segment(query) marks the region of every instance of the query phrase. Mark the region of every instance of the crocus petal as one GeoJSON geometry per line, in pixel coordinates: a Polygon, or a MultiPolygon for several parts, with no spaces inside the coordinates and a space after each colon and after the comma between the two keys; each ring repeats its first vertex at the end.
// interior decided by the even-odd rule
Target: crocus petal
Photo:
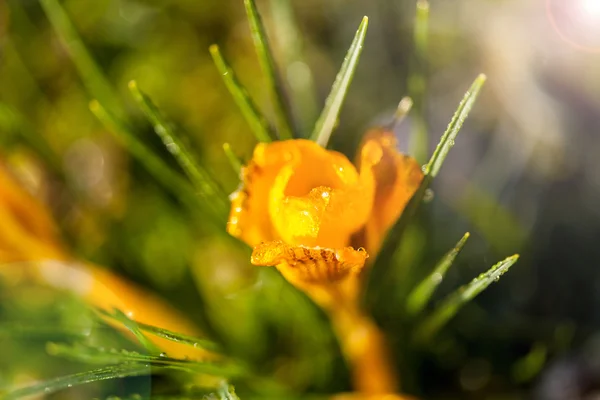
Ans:
{"type": "Polygon", "coordinates": [[[278,240],[259,244],[255,247],[251,259],[252,264],[260,266],[275,266],[290,283],[302,290],[307,294],[318,304],[327,309],[338,306],[340,300],[347,304],[353,304],[357,298],[359,286],[359,275],[368,257],[367,253],[363,248],[357,249],[347,247],[336,249],[290,245],[278,240]]]}
{"type": "Polygon", "coordinates": [[[362,180],[355,168],[346,157],[339,153],[325,150],[313,142],[302,140],[289,142],[299,150],[293,159],[282,168],[271,189],[269,209],[271,219],[279,238],[289,244],[338,248],[348,245],[352,234],[362,228],[369,216],[373,199],[373,186],[362,180]]]}
{"type": "Polygon", "coordinates": [[[372,254],[377,253],[387,232],[399,217],[408,202],[420,185],[424,175],[416,160],[399,152],[397,148],[397,141],[393,133],[382,129],[374,129],[365,136],[360,154],[361,158],[360,165],[361,175],[364,170],[370,170],[374,176],[376,188],[372,214],[367,223],[365,230],[367,250],[372,254]],[[365,158],[370,161],[365,163],[365,158]]]}
{"type": "Polygon", "coordinates": [[[359,274],[368,256],[364,249],[356,249],[349,247],[338,249],[289,245],[281,241],[264,242],[254,248],[251,260],[252,264],[262,266],[276,266],[286,263],[284,275],[295,281],[314,283],[336,282],[345,278],[350,275],[359,274]]]}
{"type": "Polygon", "coordinates": [[[242,180],[241,187],[231,195],[231,210],[227,226],[227,230],[231,235],[239,238],[251,246],[255,245],[263,241],[275,239],[273,228],[268,212],[269,208],[269,194],[275,180],[283,165],[290,160],[297,158],[297,149],[293,146],[286,145],[286,142],[276,142],[268,144],[261,143],[256,146],[252,159],[249,164],[242,169],[242,180]]]}

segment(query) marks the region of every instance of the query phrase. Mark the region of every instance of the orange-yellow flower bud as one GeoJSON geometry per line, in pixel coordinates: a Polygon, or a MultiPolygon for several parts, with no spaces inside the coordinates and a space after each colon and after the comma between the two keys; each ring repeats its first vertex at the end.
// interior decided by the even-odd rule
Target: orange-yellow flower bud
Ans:
{"type": "MultiPolygon", "coordinates": [[[[393,134],[384,130],[376,129],[367,134],[357,158],[358,169],[343,154],[325,149],[311,141],[301,139],[258,144],[252,159],[242,172],[242,187],[232,195],[232,206],[227,231],[254,247],[262,243],[260,253],[279,257],[256,257],[254,264],[273,265],[293,259],[293,246],[305,251],[326,248],[333,254],[348,246],[362,247],[372,254],[378,251],[387,231],[400,215],[407,203],[418,187],[423,177],[420,167],[415,160],[398,152],[393,134]],[[282,243],[288,246],[284,250],[282,243]]],[[[334,268],[339,264],[333,263],[329,268],[334,268]]],[[[366,256],[359,267],[363,266],[366,256]]]]}

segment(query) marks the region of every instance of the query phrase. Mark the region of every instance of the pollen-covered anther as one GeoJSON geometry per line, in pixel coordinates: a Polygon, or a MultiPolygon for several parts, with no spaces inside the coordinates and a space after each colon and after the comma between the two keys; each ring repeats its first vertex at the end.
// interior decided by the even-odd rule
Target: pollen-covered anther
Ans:
{"type": "Polygon", "coordinates": [[[276,266],[289,280],[307,283],[322,283],[339,281],[349,276],[358,274],[363,267],[368,256],[367,252],[363,248],[356,249],[349,247],[338,249],[288,245],[281,241],[271,241],[260,244],[254,248],[251,260],[252,264],[262,266],[276,266]]]}

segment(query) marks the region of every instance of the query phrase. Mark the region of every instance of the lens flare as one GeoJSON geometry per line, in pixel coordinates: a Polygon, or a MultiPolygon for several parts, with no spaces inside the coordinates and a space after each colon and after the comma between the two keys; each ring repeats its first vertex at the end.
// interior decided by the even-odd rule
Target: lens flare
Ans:
{"type": "Polygon", "coordinates": [[[546,0],[546,11],[548,19],[553,29],[560,38],[566,43],[572,47],[582,51],[596,53],[600,52],[600,0],[575,0],[567,2],[563,0],[546,0]]]}

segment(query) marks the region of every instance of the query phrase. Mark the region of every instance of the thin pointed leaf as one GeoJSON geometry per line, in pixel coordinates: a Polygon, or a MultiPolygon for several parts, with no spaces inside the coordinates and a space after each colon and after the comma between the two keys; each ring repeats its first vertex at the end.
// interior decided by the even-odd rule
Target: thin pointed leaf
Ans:
{"type": "Polygon", "coordinates": [[[111,379],[139,376],[150,375],[152,371],[148,365],[135,363],[136,364],[126,364],[116,365],[60,377],[36,383],[29,386],[13,390],[6,394],[5,400],[10,400],[17,399],[38,394],[50,395],[61,390],[84,384],[94,382],[111,379]]]}
{"type": "Polygon", "coordinates": [[[319,118],[311,135],[311,140],[315,141],[321,146],[326,147],[337,122],[339,114],[359,60],[368,26],[368,17],[364,16],[362,20],[335,80],[330,93],[326,100],[325,106],[319,118]]]}
{"type": "Polygon", "coordinates": [[[172,369],[183,371],[190,373],[197,373],[223,377],[228,377],[239,376],[248,372],[240,365],[227,359],[213,360],[195,360],[171,358],[164,353],[156,355],[148,355],[133,351],[121,349],[112,349],[98,348],[78,343],[71,345],[56,343],[48,343],[47,348],[48,353],[54,356],[58,356],[77,361],[93,364],[111,364],[134,363],[142,363],[149,366],[172,369]]]}
{"type": "MultiPolygon", "coordinates": [[[[220,352],[222,350],[218,344],[209,340],[195,337],[175,332],[165,329],[139,322],[136,321],[137,325],[140,330],[162,338],[174,342],[183,344],[213,352],[220,352]]],[[[113,314],[104,309],[96,308],[95,310],[102,316],[118,321],[117,317],[113,314]]]]}
{"type": "Polygon", "coordinates": [[[417,0],[416,5],[416,10],[415,23],[413,35],[415,47],[415,51],[419,54],[423,56],[425,55],[427,49],[429,29],[428,27],[429,23],[429,10],[430,8],[428,0],[417,0]]]}
{"type": "Polygon", "coordinates": [[[433,293],[442,281],[446,273],[462,249],[470,235],[467,231],[453,249],[450,250],[438,263],[431,274],[428,275],[411,293],[408,297],[406,304],[408,315],[415,315],[421,312],[430,299],[433,293]]]}
{"type": "Polygon", "coordinates": [[[476,297],[492,283],[496,281],[516,263],[519,257],[518,255],[514,255],[497,263],[486,272],[474,279],[468,284],[460,288],[452,294],[447,297],[419,326],[416,330],[415,340],[421,343],[425,343],[431,339],[464,305],[476,297]]]}
{"type": "Polygon", "coordinates": [[[425,112],[425,99],[427,88],[427,79],[426,75],[427,67],[427,47],[428,37],[429,3],[427,0],[417,0],[416,5],[416,12],[413,33],[414,53],[412,59],[408,81],[408,89],[409,93],[415,100],[415,116],[410,138],[410,152],[420,163],[425,162],[428,156],[429,138],[427,122],[425,112]]]}
{"type": "Polygon", "coordinates": [[[155,105],[146,94],[141,91],[135,81],[130,81],[129,88],[133,96],[140,108],[152,125],[154,130],[161,139],[169,152],[173,155],[192,182],[200,194],[204,198],[208,205],[215,209],[216,216],[225,220],[227,213],[227,205],[224,200],[226,197],[212,177],[209,172],[198,163],[192,153],[174,131],[155,105]]]}
{"type": "Polygon", "coordinates": [[[262,21],[254,0],[244,0],[246,11],[250,26],[251,33],[260,64],[266,79],[269,92],[278,128],[279,138],[283,140],[293,138],[293,132],[291,120],[291,116],[280,78],[276,69],[274,60],[262,21]]]}
{"type": "Polygon", "coordinates": [[[450,149],[454,146],[456,137],[469,113],[474,104],[480,90],[485,82],[486,78],[485,74],[480,74],[473,83],[465,95],[452,119],[433,154],[429,162],[425,167],[425,173],[430,176],[434,177],[438,174],[445,159],[450,149]]]}
{"type": "MultiPolygon", "coordinates": [[[[455,139],[464,121],[468,115],[485,80],[485,74],[480,74],[473,83],[465,95],[440,141],[428,164],[424,167],[425,175],[421,184],[405,208],[401,216],[387,235],[369,276],[369,288],[381,288],[389,277],[388,273],[393,266],[392,258],[405,231],[423,200],[429,186],[439,171],[449,151],[454,144],[455,139]]],[[[376,297],[381,290],[368,290],[369,296],[376,297]]],[[[373,298],[368,300],[372,302],[373,298]]]]}
{"type": "Polygon", "coordinates": [[[68,51],[87,90],[91,96],[98,99],[112,113],[118,116],[122,116],[122,110],[121,103],[99,67],[92,58],[75,29],[68,16],[57,0],[40,0],[43,9],[60,39],[62,43],[68,51]]]}
{"type": "Polygon", "coordinates": [[[224,143],[223,145],[223,149],[226,156],[232,168],[238,175],[241,173],[241,169],[243,164],[241,160],[235,155],[229,143],[224,143]]]}
{"type": "Polygon", "coordinates": [[[282,64],[289,67],[285,75],[290,91],[289,97],[294,99],[294,114],[300,130],[304,135],[308,136],[319,113],[314,77],[314,73],[304,61],[306,59],[304,49],[304,34],[300,31],[295,14],[292,0],[270,0],[269,5],[274,31],[273,37],[277,44],[282,64]]]}
{"type": "Polygon", "coordinates": [[[114,134],[115,136],[134,157],[138,159],[155,178],[166,188],[188,205],[192,207],[198,207],[198,201],[190,184],[177,173],[168,166],[144,144],[126,127],[110,113],[97,101],[93,100],[90,104],[90,109],[100,121],[104,124],[108,131],[114,134]]]}
{"type": "Polygon", "coordinates": [[[137,323],[131,319],[125,314],[121,311],[117,309],[114,309],[112,315],[113,313],[113,318],[127,328],[138,340],[146,350],[153,354],[160,354],[160,351],[157,346],[146,337],[140,330],[137,323]]]}
{"type": "Polygon", "coordinates": [[[217,68],[226,86],[250,127],[256,139],[260,142],[271,142],[274,136],[265,117],[258,110],[258,108],[252,100],[244,86],[240,83],[232,69],[220,51],[218,45],[211,45],[209,48],[210,53],[217,68]]]}

